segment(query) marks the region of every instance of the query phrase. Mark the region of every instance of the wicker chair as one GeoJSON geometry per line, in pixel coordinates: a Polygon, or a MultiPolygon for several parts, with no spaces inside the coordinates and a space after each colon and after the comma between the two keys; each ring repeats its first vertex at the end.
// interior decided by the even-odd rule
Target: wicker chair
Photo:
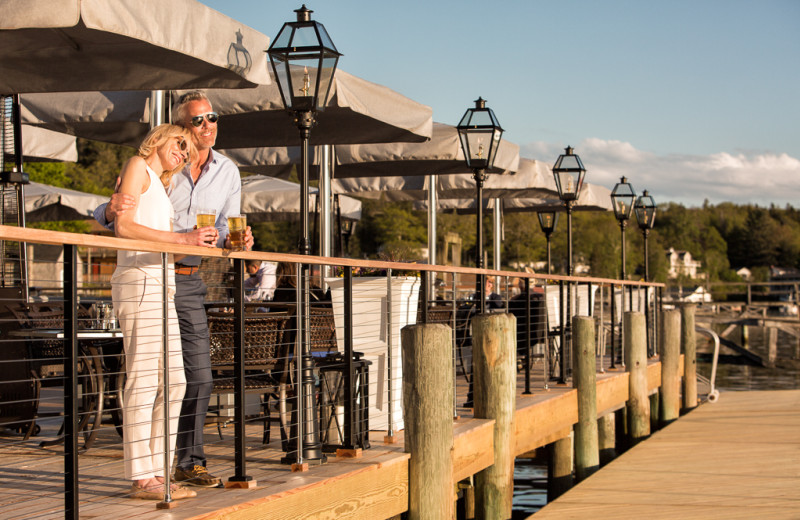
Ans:
{"type": "MultiPolygon", "coordinates": [[[[260,393],[264,424],[263,443],[268,445],[270,437],[270,417],[269,399],[278,397],[280,386],[286,382],[286,367],[289,345],[285,338],[288,322],[293,318],[290,313],[251,313],[245,315],[244,354],[245,372],[245,393],[260,393]]],[[[213,374],[213,394],[230,394],[234,392],[233,364],[234,360],[234,316],[226,313],[209,313],[208,319],[211,341],[210,351],[213,374]]],[[[231,418],[223,416],[224,411],[230,407],[223,404],[215,410],[219,415],[215,422],[220,423],[228,422],[231,418]]]]}

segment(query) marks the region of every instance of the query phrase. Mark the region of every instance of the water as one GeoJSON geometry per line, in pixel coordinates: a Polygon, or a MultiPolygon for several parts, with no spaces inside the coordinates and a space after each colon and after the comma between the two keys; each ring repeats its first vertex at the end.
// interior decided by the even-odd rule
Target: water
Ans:
{"type": "MultiPolygon", "coordinates": [[[[720,399],[724,399],[724,391],[800,389],[800,360],[798,360],[798,338],[779,330],[777,356],[774,367],[755,366],[724,347],[720,347],[720,351],[715,386],[722,394],[720,399]]],[[[547,504],[547,467],[539,465],[538,461],[526,459],[517,459],[515,463],[514,480],[515,484],[513,502],[512,519],[523,519],[536,512],[547,504]]],[[[713,343],[704,341],[706,336],[698,334],[698,374],[707,377],[711,375],[711,353],[713,353],[713,343]]],[[[766,360],[768,356],[766,335],[764,329],[757,327],[749,327],[749,344],[752,351],[766,360]]],[[[740,344],[738,335],[735,331],[729,338],[740,344]]],[[[717,325],[715,330],[722,330],[717,325]]],[[[799,322],[795,328],[800,328],[799,322]]]]}
{"type": "Polygon", "coordinates": [[[522,519],[526,518],[546,505],[547,501],[547,467],[541,465],[533,459],[516,459],[514,473],[514,492],[512,510],[512,520],[522,519]]]}

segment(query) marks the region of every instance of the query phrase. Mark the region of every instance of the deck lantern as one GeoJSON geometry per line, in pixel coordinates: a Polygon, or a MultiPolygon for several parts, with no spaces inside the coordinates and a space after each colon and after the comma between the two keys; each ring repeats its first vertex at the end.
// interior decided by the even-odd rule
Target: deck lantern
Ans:
{"type": "Polygon", "coordinates": [[[547,246],[547,274],[551,274],[551,244],[550,240],[552,234],[555,230],[558,222],[559,212],[555,211],[539,211],[537,215],[541,230],[545,234],[547,246]]]}
{"type": "Polygon", "coordinates": [[[321,111],[325,108],[340,54],[322,24],[310,18],[312,11],[303,6],[295,11],[298,21],[285,23],[267,52],[286,109],[292,111],[321,111]]]}
{"type": "MultiPolygon", "coordinates": [[[[475,107],[467,110],[456,127],[459,136],[461,147],[467,167],[472,169],[476,183],[477,221],[476,237],[477,245],[477,255],[476,267],[480,269],[484,267],[483,256],[484,252],[483,237],[483,187],[488,169],[492,169],[503,131],[493,111],[485,105],[485,100],[480,97],[475,101],[475,107]]],[[[485,288],[483,275],[478,275],[476,282],[476,292],[479,296],[479,309],[481,313],[485,312],[485,288]]]]}
{"type": "MultiPolygon", "coordinates": [[[[563,154],[558,157],[552,169],[559,197],[564,204],[567,215],[567,275],[572,276],[574,271],[573,264],[572,231],[572,208],[580,195],[586,171],[579,156],[575,154],[572,147],[568,146],[563,154]]],[[[571,356],[571,344],[568,352],[562,352],[562,358],[559,362],[559,383],[566,383],[568,361],[571,356]]],[[[567,310],[565,318],[564,329],[571,331],[572,301],[572,289],[567,290],[567,310]]]]}
{"type": "Polygon", "coordinates": [[[552,168],[558,193],[561,200],[565,202],[578,200],[583,184],[584,178],[586,171],[579,156],[575,154],[573,148],[569,146],[565,149],[565,153],[560,155],[552,168]]]}
{"type": "Polygon", "coordinates": [[[628,183],[626,177],[623,176],[615,186],[610,195],[615,216],[619,223],[621,231],[621,279],[626,280],[626,258],[625,235],[625,230],[627,223],[631,216],[636,195],[630,183],[628,183]]]}
{"type": "MultiPolygon", "coordinates": [[[[315,112],[325,110],[340,54],[322,24],[311,19],[311,11],[304,5],[295,11],[298,20],[285,23],[267,51],[285,108],[292,113],[301,138],[300,209],[302,234],[298,246],[300,254],[311,255],[309,211],[309,172],[310,166],[309,143],[311,130],[316,123],[315,112]]],[[[310,324],[308,312],[310,308],[310,275],[309,264],[303,263],[299,272],[297,318],[302,354],[302,377],[298,399],[300,413],[296,414],[297,436],[297,447],[284,457],[283,462],[301,464],[306,460],[312,462],[325,462],[326,458],[322,451],[319,428],[318,409],[315,403],[315,388],[314,363],[310,350],[310,324]]]]}
{"type": "Polygon", "coordinates": [[[648,248],[648,239],[649,231],[654,228],[654,223],[657,207],[653,197],[649,195],[648,190],[644,190],[642,195],[636,201],[634,205],[634,210],[639,227],[643,234],[644,240],[645,281],[650,281],[649,275],[648,248]]]}

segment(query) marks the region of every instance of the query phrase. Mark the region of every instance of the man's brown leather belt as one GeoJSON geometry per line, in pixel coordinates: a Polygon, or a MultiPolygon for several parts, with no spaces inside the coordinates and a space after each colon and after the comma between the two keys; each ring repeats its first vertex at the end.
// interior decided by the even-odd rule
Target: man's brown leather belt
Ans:
{"type": "Polygon", "coordinates": [[[177,264],[175,266],[175,273],[179,275],[190,275],[194,274],[199,271],[199,266],[188,266],[177,264]]]}

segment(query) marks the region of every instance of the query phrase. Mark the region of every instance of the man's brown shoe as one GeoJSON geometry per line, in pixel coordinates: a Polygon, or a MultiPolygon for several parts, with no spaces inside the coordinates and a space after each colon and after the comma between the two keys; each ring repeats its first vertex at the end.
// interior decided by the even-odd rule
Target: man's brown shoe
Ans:
{"type": "Polygon", "coordinates": [[[173,480],[188,485],[202,487],[218,487],[221,483],[221,479],[210,474],[205,466],[196,465],[190,470],[185,470],[179,467],[176,468],[173,480]]]}

